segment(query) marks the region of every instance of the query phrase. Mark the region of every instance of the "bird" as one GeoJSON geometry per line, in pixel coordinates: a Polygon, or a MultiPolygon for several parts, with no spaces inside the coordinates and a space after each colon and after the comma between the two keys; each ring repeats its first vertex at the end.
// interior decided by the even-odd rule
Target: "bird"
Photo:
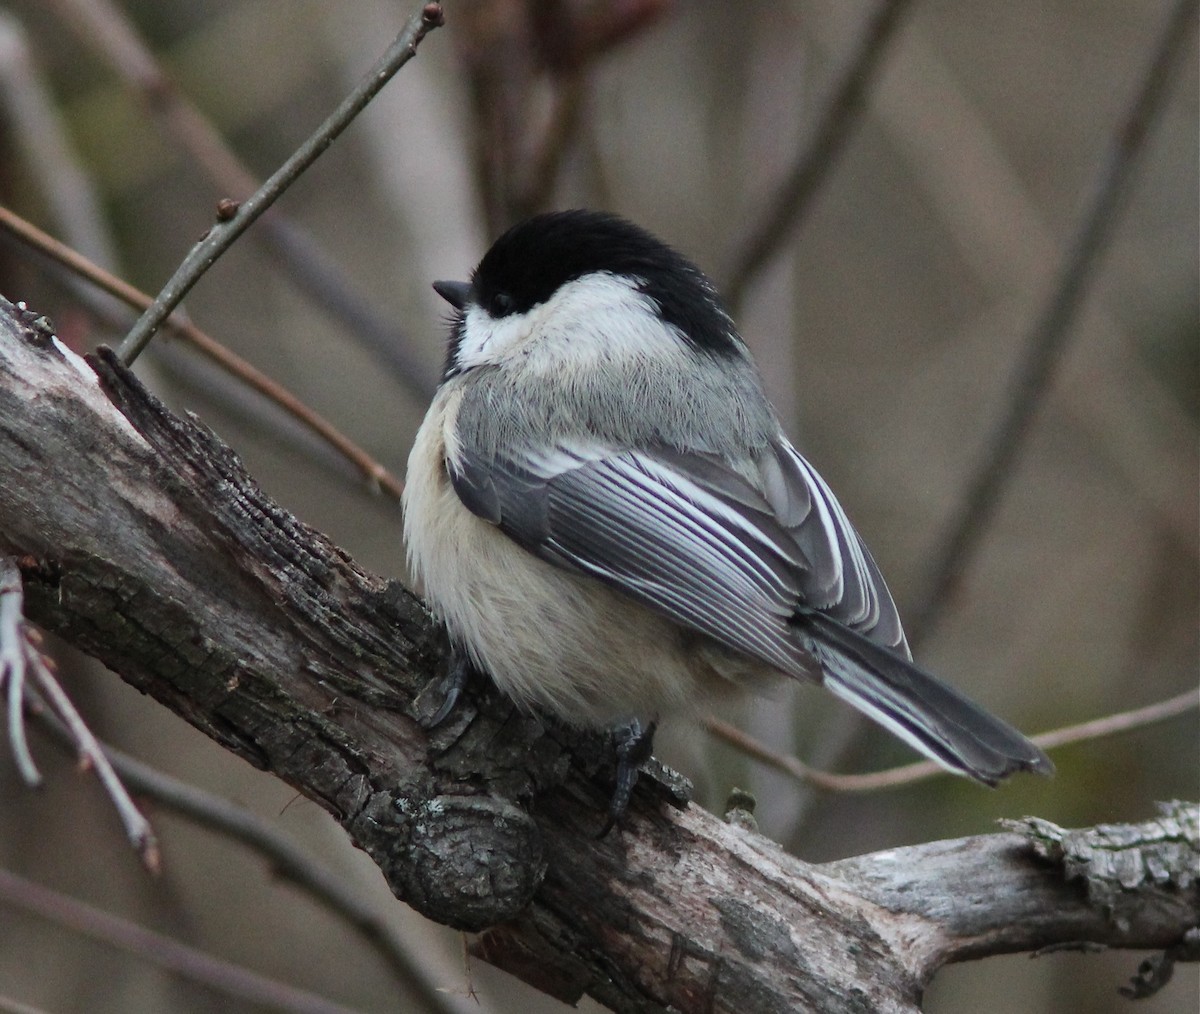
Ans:
{"type": "Polygon", "coordinates": [[[409,569],[431,610],[447,627],[453,660],[431,726],[446,718],[472,671],[485,672],[518,706],[552,715],[573,728],[614,728],[618,763],[609,824],[623,814],[660,718],[692,715],[789,678],[821,685],[949,771],[991,786],[1019,771],[1052,774],[1051,760],[1026,737],[914,663],[895,602],[873,557],[828,484],[787,438],[749,350],[712,282],[692,261],[647,231],[614,213],[577,209],[542,213],[509,228],[489,248],[466,281],[437,281],[432,287],[452,308],[441,380],[412,446],[402,502],[409,569]]]}

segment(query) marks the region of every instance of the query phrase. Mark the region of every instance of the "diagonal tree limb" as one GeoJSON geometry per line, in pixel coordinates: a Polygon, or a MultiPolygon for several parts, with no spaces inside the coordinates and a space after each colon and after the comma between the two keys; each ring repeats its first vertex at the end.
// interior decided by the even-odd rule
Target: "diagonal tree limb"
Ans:
{"type": "MultiPolygon", "coordinates": [[[[1197,884],[1186,880],[1200,847],[1187,833],[1145,864],[1164,875],[1123,886],[1119,911],[1089,898],[1053,856],[1040,856],[1023,837],[1010,833],[914,846],[818,867],[802,863],[766,840],[688,805],[666,776],[641,779],[627,822],[604,840],[596,839],[612,777],[603,742],[524,717],[487,687],[471,687],[465,706],[431,735],[420,729],[421,689],[443,664],[443,643],[418,601],[400,585],[374,576],[263,495],[231,452],[195,421],[170,415],[108,351],[86,363],[64,351],[35,313],[0,304],[0,522],[0,550],[21,558],[29,617],[64,636],[245,759],[278,775],[327,810],[380,867],[396,895],[438,922],[484,932],[475,947],[488,960],[568,1002],[589,994],[618,1011],[916,1010],[925,985],[944,962],[1086,940],[1114,947],[1175,948],[1200,918],[1197,884]]],[[[1150,847],[1161,840],[1161,820],[1128,835],[1150,847]]]]}

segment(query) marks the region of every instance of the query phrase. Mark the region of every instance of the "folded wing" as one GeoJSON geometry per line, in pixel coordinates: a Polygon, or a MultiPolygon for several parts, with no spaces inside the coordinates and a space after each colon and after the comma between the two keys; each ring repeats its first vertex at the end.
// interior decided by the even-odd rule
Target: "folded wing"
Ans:
{"type": "Polygon", "coordinates": [[[494,524],[523,548],[552,564],[589,575],[691,629],[799,678],[813,673],[815,658],[829,688],[946,767],[991,784],[1017,769],[1050,770],[1049,760],[1020,734],[912,664],[895,605],[873,559],[823,480],[793,448],[782,440],[766,448],[749,479],[713,456],[668,449],[617,452],[599,445],[560,446],[534,454],[486,459],[463,453],[449,468],[457,495],[472,512],[494,524]]]}

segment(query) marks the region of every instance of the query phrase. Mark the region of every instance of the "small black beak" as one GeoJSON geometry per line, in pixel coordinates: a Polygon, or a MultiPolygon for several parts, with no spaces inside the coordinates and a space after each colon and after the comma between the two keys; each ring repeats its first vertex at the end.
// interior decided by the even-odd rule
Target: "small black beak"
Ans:
{"type": "Polygon", "coordinates": [[[435,281],[431,285],[437,293],[457,310],[463,310],[470,297],[471,287],[470,283],[454,281],[435,281]]]}

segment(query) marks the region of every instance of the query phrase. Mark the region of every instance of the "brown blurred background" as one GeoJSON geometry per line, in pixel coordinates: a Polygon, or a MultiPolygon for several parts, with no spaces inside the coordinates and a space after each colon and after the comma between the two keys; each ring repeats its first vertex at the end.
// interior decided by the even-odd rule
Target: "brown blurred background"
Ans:
{"type": "MultiPolygon", "coordinates": [[[[766,203],[805,145],[875,5],[832,0],[780,3],[448,1],[446,26],[278,206],[335,265],[350,306],[383,322],[383,353],[290,274],[256,228],[202,280],[186,304],[196,322],[304,398],[400,475],[442,354],[443,310],[428,281],[465,276],[499,228],[533,208],[590,205],[620,211],[680,247],[724,285],[766,203]]],[[[877,556],[903,611],[921,601],[953,512],[1009,399],[1009,383],[1173,4],[1118,1],[983,4],[909,3],[854,130],[799,227],[743,292],[736,314],[793,436],[837,492],[877,556]]],[[[1196,39],[1192,38],[1046,396],[982,542],[918,654],[927,665],[1029,733],[1152,703],[1195,687],[1198,665],[1198,431],[1200,408],[1196,39]]],[[[102,55],[83,0],[17,0],[0,6],[0,201],[152,293],[161,286],[227,195],[146,111],[102,55]]],[[[46,787],[27,792],[0,750],[0,863],[25,877],[357,1010],[423,1010],[349,928],[285,885],[244,849],[164,813],[152,815],[164,842],[165,873],[155,882],[142,875],[97,787],[41,736],[34,739],[46,787]]],[[[753,789],[763,830],[812,861],[994,828],[996,819],[1033,813],[1067,826],[1150,817],[1154,800],[1200,796],[1196,712],[1152,728],[1056,751],[1056,780],[1022,779],[994,793],[950,778],[872,796],[813,796],[693,731],[662,744],[716,810],[734,784],[753,789]]],[[[392,38],[413,5],[351,0],[129,0],[119,5],[163,65],[257,175],[266,177],[316,125],[392,38]]],[[[475,961],[464,971],[461,938],[394,903],[377,872],[315,805],[224,752],[110,674],[62,651],[68,688],[97,733],[141,758],[265,815],[351,882],[404,937],[453,1010],[552,1012],[561,1006],[475,961]]],[[[179,344],[169,342],[137,367],[175,408],[194,410],[233,446],[272,495],[381,574],[404,573],[399,506],[379,496],[179,344]]],[[[54,1012],[253,1010],[255,1005],[189,983],[56,923],[0,906],[0,997],[54,1012]]],[[[928,994],[928,1011],[1050,1012],[1127,1010],[1117,993],[1141,954],[1006,957],[943,970],[928,994]]],[[[732,718],[780,750],[865,771],[912,759],[889,735],[854,732],[837,703],[801,690],[732,718]]],[[[80,349],[117,341],[131,320],[5,241],[0,247],[0,292],[45,311],[80,349]]],[[[1139,1012],[1195,1012],[1200,988],[1191,965],[1139,1012]]]]}

